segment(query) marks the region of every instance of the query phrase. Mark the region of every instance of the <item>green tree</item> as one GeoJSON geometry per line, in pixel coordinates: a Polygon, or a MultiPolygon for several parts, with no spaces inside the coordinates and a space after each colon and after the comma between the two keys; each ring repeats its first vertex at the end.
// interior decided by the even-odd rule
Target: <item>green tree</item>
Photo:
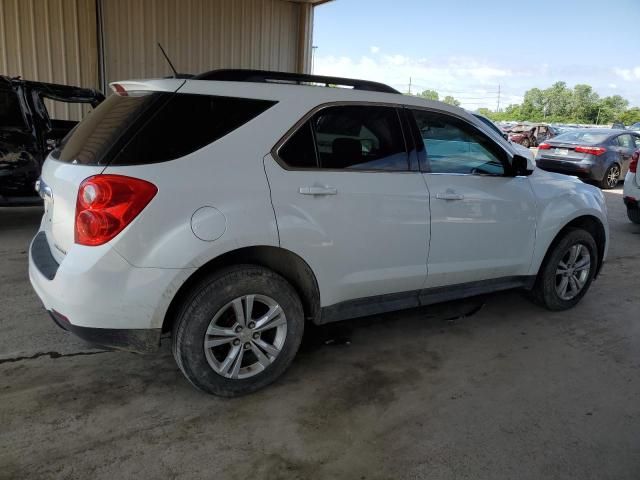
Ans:
{"type": "Polygon", "coordinates": [[[460,101],[459,101],[452,96],[449,95],[444,97],[443,102],[448,104],[456,106],[460,106],[460,101]]]}
{"type": "Polygon", "coordinates": [[[640,122],[640,108],[634,107],[629,109],[622,113],[620,117],[620,121],[626,125],[630,125],[637,122],[640,122]]]}
{"type": "Polygon", "coordinates": [[[614,121],[620,121],[629,104],[628,100],[625,99],[619,95],[615,95],[601,99],[598,104],[598,113],[596,119],[596,123],[600,124],[605,123],[611,123],[614,121]]]}
{"type": "Polygon", "coordinates": [[[421,92],[416,95],[416,96],[424,98],[430,100],[435,100],[435,101],[439,100],[439,95],[437,91],[428,89],[421,92]]]}
{"type": "Polygon", "coordinates": [[[573,88],[572,111],[571,115],[578,123],[596,123],[599,100],[599,95],[594,91],[590,85],[582,84],[578,84],[573,88]]]}
{"type": "Polygon", "coordinates": [[[573,94],[572,90],[567,87],[565,82],[555,82],[552,86],[546,89],[542,92],[543,98],[543,117],[558,118],[567,117],[570,113],[573,94]]]}

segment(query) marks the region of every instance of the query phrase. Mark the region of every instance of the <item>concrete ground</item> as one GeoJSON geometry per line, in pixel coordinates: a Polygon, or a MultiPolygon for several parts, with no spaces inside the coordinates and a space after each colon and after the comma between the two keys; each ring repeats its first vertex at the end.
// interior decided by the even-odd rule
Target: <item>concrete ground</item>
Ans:
{"type": "Polygon", "coordinates": [[[166,341],[157,355],[145,356],[96,350],[53,326],[30,287],[27,276],[27,247],[41,217],[38,209],[0,209],[0,479],[46,478],[109,479],[117,478],[332,479],[640,479],[640,227],[627,222],[619,189],[607,193],[612,235],[609,259],[602,274],[577,309],[553,314],[532,305],[516,291],[488,296],[478,313],[449,321],[482,301],[412,311],[353,321],[311,332],[293,366],[278,383],[254,395],[231,400],[208,396],[193,389],[178,373],[166,341]]]}

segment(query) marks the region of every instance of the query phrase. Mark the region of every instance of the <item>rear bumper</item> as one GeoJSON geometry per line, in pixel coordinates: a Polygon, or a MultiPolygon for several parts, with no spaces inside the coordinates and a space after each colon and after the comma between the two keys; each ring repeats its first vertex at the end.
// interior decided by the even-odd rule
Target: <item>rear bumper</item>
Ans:
{"type": "Polygon", "coordinates": [[[160,329],[119,329],[83,327],[71,324],[67,318],[55,311],[48,311],[55,324],[61,328],[74,334],[78,337],[94,345],[109,349],[122,350],[139,353],[148,353],[156,351],[159,345],[160,329]]]}
{"type": "Polygon", "coordinates": [[[140,352],[154,351],[158,346],[165,315],[174,293],[188,276],[191,270],[146,268],[136,268],[129,264],[109,244],[96,247],[73,245],[59,266],[52,257],[45,233],[40,231],[31,243],[29,254],[29,276],[32,285],[47,311],[51,312],[54,319],[59,326],[92,343],[111,348],[140,352]]]}
{"type": "Polygon", "coordinates": [[[575,162],[556,160],[551,160],[542,158],[538,158],[536,161],[536,165],[543,170],[575,176],[583,179],[600,180],[604,177],[604,173],[601,166],[596,164],[585,162],[575,162]]]}

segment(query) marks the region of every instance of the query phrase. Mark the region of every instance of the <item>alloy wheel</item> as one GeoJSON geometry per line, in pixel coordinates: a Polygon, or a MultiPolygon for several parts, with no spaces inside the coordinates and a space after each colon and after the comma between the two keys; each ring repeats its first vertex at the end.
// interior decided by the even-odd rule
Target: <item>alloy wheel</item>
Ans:
{"type": "Polygon", "coordinates": [[[555,282],[556,292],[561,299],[566,301],[574,299],[583,289],[588,280],[591,267],[591,260],[590,253],[587,247],[581,243],[576,243],[568,248],[558,265],[555,276],[555,282]]]}
{"type": "Polygon", "coordinates": [[[285,342],[287,330],[287,321],[284,311],[274,299],[264,295],[251,294],[239,297],[226,304],[215,315],[209,324],[204,337],[204,347],[206,359],[213,370],[223,377],[233,379],[242,379],[251,377],[261,372],[271,364],[279,355],[285,342]]]}
{"type": "Polygon", "coordinates": [[[606,182],[608,187],[612,188],[616,187],[619,181],[620,175],[620,168],[616,165],[612,165],[608,171],[607,174],[606,182]]]}

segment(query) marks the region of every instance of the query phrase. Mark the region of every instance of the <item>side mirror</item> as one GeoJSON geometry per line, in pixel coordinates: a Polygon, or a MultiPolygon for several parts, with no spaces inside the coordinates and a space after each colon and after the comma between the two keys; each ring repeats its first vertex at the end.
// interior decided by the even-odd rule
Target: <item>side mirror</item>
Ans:
{"type": "Polygon", "coordinates": [[[512,170],[515,176],[527,176],[532,174],[534,169],[533,162],[521,155],[515,154],[512,160],[512,170]]]}
{"type": "Polygon", "coordinates": [[[509,135],[506,133],[502,133],[503,138],[506,140],[510,139],[509,138],[509,135]]]}

